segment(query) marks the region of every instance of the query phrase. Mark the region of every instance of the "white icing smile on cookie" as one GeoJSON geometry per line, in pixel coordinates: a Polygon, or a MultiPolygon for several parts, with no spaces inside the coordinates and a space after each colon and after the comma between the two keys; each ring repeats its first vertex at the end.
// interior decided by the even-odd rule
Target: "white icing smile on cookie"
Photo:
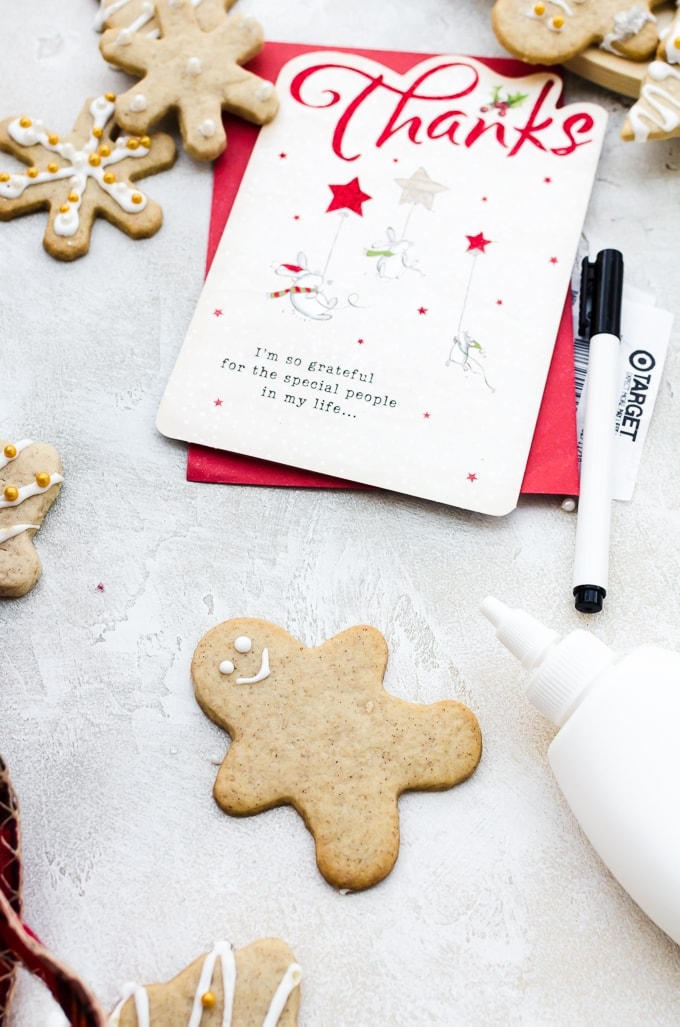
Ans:
{"type": "MultiPolygon", "coordinates": [[[[255,676],[247,678],[243,677],[236,678],[236,684],[247,684],[258,683],[268,678],[271,673],[270,669],[268,648],[264,646],[262,653],[260,667],[255,676]]],[[[246,636],[239,636],[233,643],[235,650],[241,654],[246,654],[252,650],[252,640],[246,636]]],[[[221,674],[229,675],[233,673],[235,669],[234,663],[230,659],[225,659],[219,665],[219,670],[221,674]]]]}

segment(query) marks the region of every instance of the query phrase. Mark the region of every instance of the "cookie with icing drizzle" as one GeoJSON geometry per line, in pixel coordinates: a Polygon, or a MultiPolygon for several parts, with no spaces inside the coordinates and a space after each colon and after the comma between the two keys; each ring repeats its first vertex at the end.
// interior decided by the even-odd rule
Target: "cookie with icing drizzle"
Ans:
{"type": "Polygon", "coordinates": [[[655,18],[650,9],[660,4],[662,0],[533,0],[496,0],[492,13],[492,25],[496,37],[509,52],[526,62],[552,65],[572,59],[590,46],[595,45],[614,54],[638,61],[647,60],[655,50],[658,40],[655,18]]]}
{"type": "Polygon", "coordinates": [[[15,598],[26,594],[39,580],[42,568],[33,540],[47,512],[57,497],[63,481],[61,461],[57,452],[52,446],[26,439],[20,441],[0,440],[0,597],[15,598]]]}
{"type": "Polygon", "coordinates": [[[197,10],[188,0],[155,0],[155,14],[161,37],[154,38],[126,29],[107,29],[100,41],[101,52],[109,62],[141,79],[138,84],[119,96],[116,102],[116,120],[128,132],[146,132],[169,112],[177,112],[185,150],[199,160],[214,160],[226,148],[226,136],[222,120],[223,109],[258,125],[270,121],[278,111],[278,101],[273,85],[240,66],[261,51],[263,43],[262,27],[251,17],[220,12],[218,24],[210,31],[204,31],[199,24],[197,10]]]}
{"type": "Polygon", "coordinates": [[[218,1027],[296,1027],[300,999],[299,988],[302,972],[288,946],[277,938],[267,938],[235,951],[228,942],[218,942],[210,952],[196,960],[169,982],[142,987],[134,984],[125,986],[125,995],[110,1016],[108,1027],[218,1027]]]}
{"type": "Polygon", "coordinates": [[[172,167],[176,157],[176,147],[170,136],[165,134],[129,136],[121,133],[114,123],[114,94],[106,94],[86,102],[71,134],[63,138],[46,128],[43,122],[27,115],[6,119],[0,123],[0,150],[11,154],[29,167],[22,171],[0,170],[0,221],[44,209],[50,212],[44,239],[45,250],[57,259],[74,260],[88,252],[94,220],[101,216],[133,238],[146,238],[158,231],[162,223],[162,209],[136,185],[137,180],[172,167]]]}
{"type": "Polygon", "coordinates": [[[231,736],[231,743],[212,790],[219,807],[232,816],[252,815],[287,803],[297,810],[315,840],[317,866],[328,882],[338,889],[357,890],[372,886],[387,876],[397,859],[400,838],[398,797],[407,790],[446,790],[471,776],[481,756],[481,733],[476,718],[466,706],[452,699],[422,706],[390,695],[382,685],[387,663],[387,642],[377,629],[363,625],[348,629],[315,648],[308,648],[282,628],[263,620],[237,617],[210,630],[197,645],[191,666],[196,699],[205,713],[231,736]]]}
{"type": "MultiPolygon", "coordinates": [[[[155,0],[100,0],[100,7],[95,20],[95,28],[99,31],[110,28],[127,29],[141,32],[156,39],[160,33],[155,14],[155,0]]],[[[192,5],[196,10],[197,21],[203,31],[209,31],[219,24],[221,14],[232,7],[237,0],[191,0],[192,5]]]]}
{"type": "Polygon", "coordinates": [[[639,98],[629,111],[622,128],[621,137],[627,141],[660,140],[680,136],[680,9],[662,36],[655,59],[650,64],[641,85],[639,98]]]}

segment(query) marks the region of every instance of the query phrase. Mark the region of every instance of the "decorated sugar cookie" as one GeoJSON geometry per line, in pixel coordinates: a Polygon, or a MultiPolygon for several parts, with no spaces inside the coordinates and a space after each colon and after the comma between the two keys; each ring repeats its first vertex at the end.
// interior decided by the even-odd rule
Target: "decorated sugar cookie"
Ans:
{"type": "Polygon", "coordinates": [[[47,512],[57,497],[63,481],[61,461],[57,452],[52,446],[26,439],[20,441],[0,440],[0,597],[11,598],[22,596],[36,584],[41,574],[41,564],[33,540],[47,512]]]}
{"type": "Polygon", "coordinates": [[[315,840],[317,865],[328,882],[340,889],[363,890],[388,875],[397,858],[399,846],[398,796],[406,790],[433,790],[450,788],[473,774],[481,755],[481,733],[475,717],[467,707],[455,701],[444,701],[425,706],[407,702],[388,694],[382,683],[387,661],[387,645],[381,633],[369,626],[352,627],[312,650],[277,626],[261,619],[239,618],[222,623],[207,633],[196,648],[191,668],[196,697],[204,712],[230,734],[232,741],[214,784],[214,798],[229,815],[251,815],[287,803],[298,811],[315,840]]]}
{"type": "Polygon", "coordinates": [[[107,94],[86,102],[71,134],[62,139],[39,120],[27,115],[5,119],[0,125],[0,150],[13,155],[29,167],[24,171],[0,170],[0,221],[43,209],[49,211],[49,221],[44,237],[45,250],[57,259],[72,260],[87,253],[95,217],[103,217],[133,238],[145,238],[154,234],[162,225],[162,210],[136,184],[136,180],[171,167],[176,157],[175,143],[165,134],[131,136],[119,134],[113,122],[115,95],[107,94]]]}
{"type": "MultiPolygon", "coordinates": [[[[154,38],[160,34],[155,15],[155,0],[100,0],[100,7],[94,26],[100,31],[106,28],[122,28],[141,32],[154,38]]],[[[197,22],[204,31],[209,31],[219,24],[221,14],[232,7],[237,0],[191,0],[192,5],[196,10],[197,22]]]]}
{"type": "Polygon", "coordinates": [[[218,942],[209,953],[199,958],[168,983],[146,986],[128,985],[125,996],[111,1014],[109,1027],[239,1027],[296,1027],[299,1004],[299,988],[302,972],[287,944],[277,939],[271,938],[258,941],[235,952],[229,942],[218,942]]]}
{"type": "Polygon", "coordinates": [[[680,9],[661,39],[655,60],[651,62],[641,86],[639,98],[628,113],[621,134],[623,139],[629,141],[662,140],[680,135],[680,9]]]}
{"type": "Polygon", "coordinates": [[[596,45],[612,53],[634,60],[645,60],[654,52],[658,39],[655,19],[650,8],[658,5],[662,0],[551,0],[496,0],[492,13],[492,24],[494,32],[504,47],[517,57],[531,63],[552,64],[564,62],[583,52],[589,46],[596,45]]]}
{"type": "Polygon", "coordinates": [[[272,119],[278,110],[278,102],[273,85],[240,66],[261,51],[263,43],[262,28],[253,18],[220,11],[218,23],[209,31],[203,31],[198,19],[198,10],[187,0],[155,0],[155,15],[160,31],[160,39],[126,29],[109,29],[102,35],[100,50],[110,63],[142,79],[139,83],[117,98],[116,119],[123,128],[132,133],[145,133],[167,113],[177,111],[185,149],[198,160],[213,160],[226,148],[226,137],[222,121],[222,111],[226,110],[256,124],[262,124],[272,119]]]}

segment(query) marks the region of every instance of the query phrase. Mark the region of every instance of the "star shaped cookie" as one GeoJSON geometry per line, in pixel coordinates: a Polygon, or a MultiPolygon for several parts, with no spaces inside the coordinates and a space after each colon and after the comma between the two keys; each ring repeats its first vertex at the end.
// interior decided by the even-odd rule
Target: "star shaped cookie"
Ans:
{"type": "Polygon", "coordinates": [[[0,440],[0,597],[15,598],[24,595],[37,583],[41,574],[41,563],[32,541],[47,512],[57,497],[63,481],[61,461],[57,452],[52,446],[26,439],[19,441],[0,440]]]}
{"type": "Polygon", "coordinates": [[[115,95],[107,94],[86,102],[71,134],[63,139],[46,128],[42,121],[26,116],[0,121],[0,150],[10,153],[29,166],[24,172],[0,171],[0,221],[43,209],[50,211],[44,239],[45,250],[57,259],[72,260],[88,252],[94,219],[101,216],[133,238],[145,238],[154,234],[162,224],[162,209],[133,183],[138,179],[171,167],[176,158],[176,147],[170,136],[163,134],[131,137],[119,134],[113,120],[115,95]]]}
{"type": "Polygon", "coordinates": [[[222,122],[222,111],[226,110],[256,124],[262,124],[272,119],[278,110],[278,102],[273,85],[240,66],[261,51],[264,37],[260,25],[250,17],[218,12],[217,25],[208,32],[201,29],[196,10],[188,0],[156,0],[155,13],[160,29],[160,39],[126,29],[107,29],[100,41],[101,52],[110,63],[142,79],[138,84],[117,98],[116,119],[128,132],[145,133],[168,112],[177,112],[185,150],[199,160],[213,160],[226,148],[226,136],[222,122]]]}
{"type": "Polygon", "coordinates": [[[197,701],[206,714],[230,734],[232,741],[215,781],[214,796],[220,807],[233,816],[250,815],[285,804],[294,806],[315,839],[317,867],[329,883],[339,889],[360,890],[376,884],[390,872],[399,852],[398,797],[406,790],[446,790],[471,776],[481,758],[481,731],[470,709],[452,699],[422,706],[391,696],[382,685],[387,662],[387,644],[381,633],[370,626],[355,626],[311,650],[275,624],[260,619],[238,618],[221,623],[206,634],[196,648],[191,669],[197,701]]]}
{"type": "Polygon", "coordinates": [[[142,987],[133,984],[126,987],[126,995],[114,1010],[109,1020],[109,1027],[184,1027],[188,1024],[228,1024],[234,1027],[268,1024],[284,1027],[296,1027],[299,1004],[299,987],[301,970],[288,946],[277,938],[266,938],[235,951],[228,942],[218,942],[210,952],[196,960],[169,982],[142,987]]]}

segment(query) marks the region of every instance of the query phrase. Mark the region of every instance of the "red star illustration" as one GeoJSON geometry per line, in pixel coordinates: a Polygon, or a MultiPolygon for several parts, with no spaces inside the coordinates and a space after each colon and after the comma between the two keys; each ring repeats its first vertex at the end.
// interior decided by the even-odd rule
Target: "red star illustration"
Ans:
{"type": "Polygon", "coordinates": [[[223,315],[223,311],[222,309],[216,308],[214,311],[214,315],[215,317],[219,317],[223,315]]]}
{"type": "Polygon", "coordinates": [[[328,184],[334,196],[325,212],[329,212],[346,208],[363,217],[362,204],[373,197],[364,192],[360,187],[358,177],[356,177],[347,184],[328,184]]]}
{"type": "Polygon", "coordinates": [[[483,201],[481,202],[488,202],[488,197],[486,196],[482,196],[481,200],[483,201]]]}
{"type": "Polygon", "coordinates": [[[223,401],[222,400],[221,398],[218,398],[214,400],[214,404],[216,407],[220,407],[221,406],[223,401]]]}
{"type": "Polygon", "coordinates": [[[552,182],[552,178],[548,176],[543,179],[545,184],[551,184],[552,182]]]}
{"type": "Polygon", "coordinates": [[[418,308],[418,314],[421,315],[426,315],[429,309],[422,306],[418,308]]]}
{"type": "Polygon", "coordinates": [[[503,300],[499,298],[499,299],[496,300],[496,304],[499,306],[503,305],[503,300]]]}
{"type": "Polygon", "coordinates": [[[558,262],[558,258],[554,256],[553,255],[550,259],[550,263],[553,264],[557,264],[558,262]]]}
{"type": "Polygon", "coordinates": [[[298,220],[300,219],[300,215],[298,214],[297,214],[293,216],[293,220],[298,220]]]}
{"type": "Polygon", "coordinates": [[[428,412],[424,412],[423,414],[423,418],[425,419],[429,419],[431,416],[432,415],[428,412]]]}
{"type": "Polygon", "coordinates": [[[466,235],[469,244],[468,247],[468,252],[478,250],[484,253],[485,251],[485,247],[491,243],[491,241],[485,238],[482,232],[481,232],[476,235],[466,235]]]}
{"type": "Polygon", "coordinates": [[[359,338],[357,341],[358,345],[363,345],[365,341],[363,338],[359,338]]]}
{"type": "Polygon", "coordinates": [[[279,158],[282,159],[286,159],[287,157],[287,153],[283,152],[279,153],[279,158]]]}
{"type": "Polygon", "coordinates": [[[468,481],[473,482],[477,480],[477,476],[476,473],[468,473],[467,478],[468,481]]]}

